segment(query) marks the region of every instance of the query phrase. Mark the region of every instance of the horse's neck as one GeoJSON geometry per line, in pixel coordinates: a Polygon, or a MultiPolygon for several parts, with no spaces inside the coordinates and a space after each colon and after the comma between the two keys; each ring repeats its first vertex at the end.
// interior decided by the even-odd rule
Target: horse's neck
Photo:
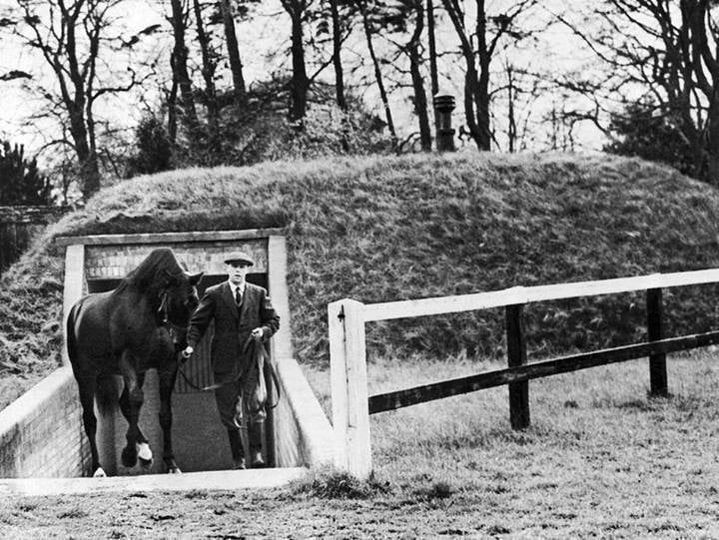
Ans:
{"type": "Polygon", "coordinates": [[[140,314],[152,317],[153,319],[160,305],[160,300],[157,296],[157,293],[142,291],[135,287],[127,287],[123,292],[127,301],[125,305],[129,309],[131,313],[140,314]]]}

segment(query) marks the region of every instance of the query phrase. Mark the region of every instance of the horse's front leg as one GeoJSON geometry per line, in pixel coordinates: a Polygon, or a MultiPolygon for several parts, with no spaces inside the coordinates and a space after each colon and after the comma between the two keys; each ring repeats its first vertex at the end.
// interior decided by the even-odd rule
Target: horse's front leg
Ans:
{"type": "Polygon", "coordinates": [[[166,468],[166,472],[173,474],[182,473],[174,458],[171,433],[172,423],[172,393],[175,383],[177,372],[177,365],[174,361],[166,370],[158,370],[160,402],[159,420],[163,435],[163,460],[166,468]]]}
{"type": "Polygon", "coordinates": [[[129,352],[125,351],[122,355],[119,364],[125,385],[120,401],[121,409],[129,424],[126,436],[127,444],[123,450],[121,455],[123,466],[132,467],[137,463],[138,456],[143,467],[149,467],[152,462],[152,452],[146,439],[140,430],[138,425],[140,411],[144,398],[142,387],[144,380],[144,373],[137,373],[132,361],[133,357],[129,352]]]}

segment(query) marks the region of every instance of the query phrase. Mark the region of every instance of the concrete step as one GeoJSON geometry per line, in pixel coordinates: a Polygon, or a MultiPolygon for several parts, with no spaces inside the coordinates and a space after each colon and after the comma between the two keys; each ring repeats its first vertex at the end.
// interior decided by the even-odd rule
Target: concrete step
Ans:
{"type": "Polygon", "coordinates": [[[303,467],[277,468],[196,472],[177,474],[158,474],[96,478],[36,478],[0,479],[0,497],[17,496],[36,496],[97,493],[102,492],[144,492],[153,491],[228,490],[270,488],[283,486],[294,480],[300,479],[307,474],[308,469],[303,467]]]}

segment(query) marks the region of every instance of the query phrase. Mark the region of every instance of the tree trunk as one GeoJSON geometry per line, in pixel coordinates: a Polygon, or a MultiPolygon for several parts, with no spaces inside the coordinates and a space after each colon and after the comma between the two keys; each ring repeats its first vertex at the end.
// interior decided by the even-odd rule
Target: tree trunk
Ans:
{"type": "Polygon", "coordinates": [[[73,104],[70,108],[70,133],[73,139],[75,149],[79,164],[80,174],[83,180],[82,192],[85,199],[87,199],[93,194],[99,190],[100,184],[99,170],[96,153],[92,151],[88,142],[87,128],[86,128],[82,105],[73,104]]]}
{"type": "Polygon", "coordinates": [[[479,59],[479,72],[478,84],[475,88],[475,101],[477,121],[478,139],[476,140],[479,150],[489,151],[491,146],[491,137],[489,111],[489,82],[491,55],[487,48],[486,33],[486,16],[484,0],[477,0],[477,23],[476,28],[477,52],[479,59]]]}
{"type": "Polygon", "coordinates": [[[209,138],[210,148],[216,148],[215,144],[218,137],[218,124],[219,114],[214,77],[216,68],[216,64],[211,50],[210,39],[205,30],[203,22],[201,8],[198,0],[193,0],[194,11],[195,15],[198,40],[201,48],[202,66],[202,74],[205,84],[205,103],[207,111],[207,115],[209,131],[209,138]]]}
{"type": "MultiPolygon", "coordinates": [[[[171,144],[174,147],[176,143],[177,135],[177,102],[178,86],[176,78],[173,76],[171,87],[167,98],[168,118],[168,137],[171,144]]],[[[171,55],[171,66],[174,62],[172,59],[172,52],[171,55]]]]}
{"type": "MultiPolygon", "coordinates": [[[[438,80],[437,55],[436,45],[435,24],[433,0],[427,0],[427,14],[428,36],[429,59],[430,69],[431,93],[432,100],[439,93],[438,80]]],[[[438,131],[439,127],[438,120],[438,116],[432,101],[434,123],[435,135],[438,131]]]]}
{"type": "Polygon", "coordinates": [[[514,78],[512,66],[508,65],[507,67],[508,85],[508,138],[509,152],[512,153],[516,151],[516,145],[517,133],[514,106],[515,93],[514,90],[514,78]]]}
{"type": "Polygon", "coordinates": [[[430,68],[431,92],[433,97],[439,92],[438,84],[437,53],[436,48],[435,24],[434,13],[433,0],[427,0],[427,13],[428,35],[429,58],[430,68]]]}
{"type": "Polygon", "coordinates": [[[427,108],[427,99],[424,85],[424,81],[421,72],[421,54],[420,49],[421,35],[424,28],[424,12],[421,0],[416,3],[416,18],[415,29],[411,38],[407,46],[410,62],[410,71],[415,98],[414,102],[415,108],[419,123],[420,136],[421,146],[423,151],[431,151],[432,140],[427,108]]]}
{"type": "Polygon", "coordinates": [[[388,127],[392,140],[393,146],[397,146],[397,137],[386,90],[383,81],[378,59],[375,52],[372,40],[370,28],[365,4],[364,0],[358,2],[360,8],[363,22],[363,26],[370,55],[373,63],[375,76],[384,108],[388,127]]]}
{"type": "Polygon", "coordinates": [[[713,103],[711,104],[707,113],[707,117],[706,136],[702,142],[703,143],[704,165],[701,178],[714,186],[719,186],[719,100],[715,99],[713,103]]]}
{"type": "Polygon", "coordinates": [[[229,0],[219,0],[220,8],[223,19],[225,38],[233,81],[234,90],[236,103],[239,108],[243,108],[246,104],[247,100],[245,83],[243,73],[243,67],[239,52],[239,48],[236,36],[234,20],[229,0]]]}
{"type": "Polygon", "coordinates": [[[292,64],[293,68],[290,92],[290,112],[289,116],[291,121],[298,122],[300,127],[303,119],[306,113],[307,103],[307,94],[309,87],[309,80],[307,76],[304,56],[303,33],[303,14],[306,6],[303,0],[283,0],[283,5],[291,18],[292,24],[291,44],[292,64]]]}
{"type": "Polygon", "coordinates": [[[465,119],[470,136],[480,150],[484,149],[483,139],[478,121],[480,115],[479,108],[478,89],[480,85],[475,59],[475,53],[469,38],[465,33],[463,15],[457,3],[453,0],[442,0],[445,8],[452,22],[460,42],[460,47],[466,66],[463,102],[464,104],[465,119]]]}
{"type": "Polygon", "coordinates": [[[181,98],[182,118],[188,129],[190,140],[194,141],[198,138],[199,125],[192,90],[191,83],[187,68],[188,51],[185,42],[185,26],[184,13],[181,0],[171,0],[172,13],[171,22],[173,27],[174,39],[174,46],[173,53],[171,57],[173,74],[174,79],[177,81],[181,98]]]}
{"type": "Polygon", "coordinates": [[[336,101],[339,108],[344,111],[347,109],[347,105],[345,96],[343,70],[341,55],[341,23],[337,4],[337,0],[330,0],[331,15],[332,21],[333,45],[333,63],[335,75],[336,87],[336,101]]]}

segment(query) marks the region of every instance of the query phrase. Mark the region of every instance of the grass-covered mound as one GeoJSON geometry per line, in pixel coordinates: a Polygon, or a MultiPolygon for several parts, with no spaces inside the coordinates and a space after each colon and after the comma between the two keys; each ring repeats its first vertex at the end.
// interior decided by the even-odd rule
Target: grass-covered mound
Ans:
{"type": "MultiPolygon", "coordinates": [[[[289,253],[289,286],[295,354],[302,363],[327,364],[326,303],[348,296],[367,303],[495,290],[518,285],[533,285],[715,267],[719,262],[718,238],[719,196],[711,187],[689,179],[668,168],[636,160],[607,156],[457,154],[337,159],[308,162],[279,162],[244,168],[191,169],[135,178],[102,191],[81,210],[62,218],[3,279],[0,303],[0,373],[13,389],[25,386],[58,365],[61,340],[60,318],[64,255],[51,240],[58,235],[285,227],[289,253]]],[[[644,335],[644,295],[622,295],[533,305],[527,310],[530,352],[542,354],[637,341],[644,335]]],[[[370,324],[368,328],[369,356],[424,352],[431,355],[497,355],[503,353],[503,311],[489,311],[370,324]]],[[[714,326],[716,297],[708,287],[677,289],[665,293],[668,334],[702,331],[714,326]]]]}

